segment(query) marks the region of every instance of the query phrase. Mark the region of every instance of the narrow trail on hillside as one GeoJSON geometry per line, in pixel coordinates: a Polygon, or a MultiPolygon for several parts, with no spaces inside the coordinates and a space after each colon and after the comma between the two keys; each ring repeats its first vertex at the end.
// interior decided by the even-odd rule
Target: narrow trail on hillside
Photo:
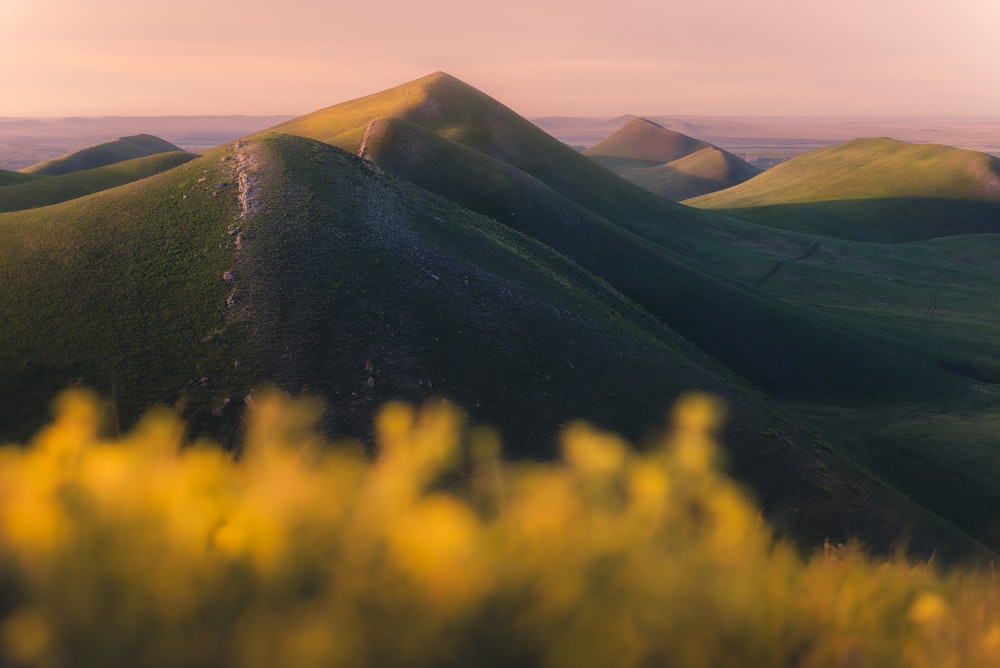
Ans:
{"type": "Polygon", "coordinates": [[[239,276],[235,268],[241,261],[246,239],[245,235],[244,222],[252,218],[258,211],[260,207],[257,197],[257,178],[254,174],[258,165],[257,157],[251,149],[251,143],[246,140],[239,140],[234,145],[233,154],[235,165],[235,181],[237,188],[237,200],[240,206],[240,212],[237,221],[230,224],[226,230],[232,239],[234,266],[223,273],[222,278],[231,288],[226,300],[226,307],[233,307],[238,301],[237,285],[239,276]]]}
{"type": "Polygon", "coordinates": [[[806,252],[799,256],[792,258],[787,258],[780,261],[766,273],[755,283],[755,287],[761,287],[788,263],[807,259],[817,252],[821,246],[821,241],[816,241],[806,252]]]}

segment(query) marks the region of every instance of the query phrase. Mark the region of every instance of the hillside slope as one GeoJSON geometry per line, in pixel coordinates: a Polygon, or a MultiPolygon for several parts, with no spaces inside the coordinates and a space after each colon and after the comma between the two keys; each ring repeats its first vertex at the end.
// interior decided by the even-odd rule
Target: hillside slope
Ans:
{"type": "Polygon", "coordinates": [[[146,134],[141,134],[125,137],[84,149],[25,168],[21,171],[25,173],[55,176],[81,170],[97,168],[123,161],[162,153],[183,151],[179,147],[155,136],[146,134]]]}
{"type": "Polygon", "coordinates": [[[16,211],[59,203],[136,181],[166,171],[195,159],[196,155],[184,152],[168,152],[145,157],[126,160],[102,167],[79,170],[56,176],[41,176],[19,183],[0,187],[0,212],[16,211]]]}
{"type": "Polygon", "coordinates": [[[761,171],[740,158],[711,144],[668,129],[646,119],[635,118],[599,143],[583,152],[589,158],[641,187],[668,199],[678,201],[734,186],[756,175],[761,171]]]}
{"type": "MultiPolygon", "coordinates": [[[[755,384],[778,395],[815,398],[935,394],[942,385],[935,366],[901,356],[891,349],[831,326],[826,315],[799,311],[733,282],[702,265],[699,259],[730,265],[732,259],[719,259],[720,235],[745,234],[741,224],[719,219],[664,200],[614,175],[554,139],[485,94],[449,76],[438,73],[387,91],[331,107],[279,126],[285,131],[301,133],[357,151],[390,171],[539,240],[574,260],[702,349],[755,384]],[[368,117],[373,113],[390,113],[390,117],[368,117]]],[[[775,260],[757,255],[750,240],[748,248],[737,250],[742,266],[759,266],[764,273],[775,260]]],[[[734,253],[732,242],[724,252],[734,253]]]]}
{"type": "Polygon", "coordinates": [[[856,140],[796,157],[741,185],[688,200],[687,204],[707,209],[718,209],[762,224],[838,238],[875,241],[911,241],[951,235],[1000,232],[1000,159],[982,153],[933,144],[911,144],[883,138],[856,140]]]}

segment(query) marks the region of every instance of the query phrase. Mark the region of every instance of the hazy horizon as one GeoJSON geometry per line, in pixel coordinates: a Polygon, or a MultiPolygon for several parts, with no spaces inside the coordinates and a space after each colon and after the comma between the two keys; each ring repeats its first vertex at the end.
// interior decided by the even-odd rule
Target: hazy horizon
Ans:
{"type": "Polygon", "coordinates": [[[288,0],[279,7],[261,2],[175,0],[166,7],[112,0],[0,2],[0,77],[6,90],[0,105],[1,117],[220,115],[294,115],[372,93],[439,70],[447,71],[531,117],[677,114],[691,116],[824,116],[992,117],[1000,114],[1000,65],[992,52],[995,26],[1000,25],[1000,4],[989,0],[957,0],[946,6],[927,0],[869,2],[863,0],[805,3],[777,0],[751,4],[736,0],[652,2],[627,0],[599,7],[511,0],[501,7],[437,0],[416,4],[382,0],[344,7],[288,0]]]}

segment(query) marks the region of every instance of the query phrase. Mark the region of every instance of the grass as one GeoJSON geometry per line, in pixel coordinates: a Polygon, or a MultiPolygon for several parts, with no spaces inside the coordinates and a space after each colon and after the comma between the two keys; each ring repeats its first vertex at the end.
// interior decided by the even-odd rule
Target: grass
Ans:
{"type": "MultiPolygon", "coordinates": [[[[366,436],[368,415],[383,400],[458,396],[475,418],[500,424],[525,456],[546,457],[561,424],[578,415],[637,439],[681,390],[693,386],[724,394],[733,407],[733,471],[756,488],[769,518],[807,543],[856,535],[883,549],[911,526],[919,550],[967,550],[970,539],[899,495],[885,480],[911,495],[934,465],[876,456],[880,429],[893,430],[914,414],[987,409],[997,373],[993,310],[998,288],[992,235],[895,244],[856,243],[783,230],[668,202],[623,180],[540,132],[513,112],[450,77],[438,74],[379,95],[325,110],[286,125],[357,149],[367,134],[364,153],[388,173],[317,140],[264,133],[154,177],[55,206],[1,215],[0,382],[7,411],[1,429],[20,438],[42,422],[41,406],[54,391],[81,379],[114,399],[122,425],[129,425],[149,403],[183,404],[193,428],[233,442],[244,397],[265,383],[321,395],[335,407],[323,424],[332,433],[366,436]],[[235,194],[237,164],[252,181],[253,214],[241,219],[235,194]],[[865,410],[883,414],[882,424],[857,419],[865,410]]],[[[934,512],[977,533],[982,525],[962,521],[970,498],[991,502],[991,490],[972,488],[959,504],[943,496],[919,496],[934,512]]],[[[956,453],[986,448],[983,434],[971,443],[952,442],[956,453]]],[[[951,463],[962,472],[971,461],[957,453],[951,463]]]]}
{"type": "Polygon", "coordinates": [[[351,443],[330,444],[316,428],[317,405],[274,397],[257,405],[238,460],[209,443],[186,444],[179,419],[163,412],[147,417],[134,432],[117,439],[102,438],[100,406],[80,392],[59,398],[56,418],[25,447],[0,447],[0,660],[9,665],[82,666],[547,666],[785,666],[984,667],[1000,662],[1000,584],[994,571],[979,563],[949,568],[901,555],[873,558],[854,542],[801,552],[762,523],[752,497],[719,470],[718,399],[699,394],[683,396],[671,412],[670,431],[641,452],[617,436],[576,421],[562,431],[559,457],[545,464],[508,461],[491,429],[467,429],[459,412],[449,404],[388,404],[375,418],[377,456],[368,461],[351,443]]]}
{"type": "Polygon", "coordinates": [[[650,165],[637,163],[628,159],[592,156],[595,161],[638,186],[672,201],[678,201],[731,187],[757,175],[759,171],[728,152],[714,147],[708,147],[668,163],[650,165]]]}
{"type": "Polygon", "coordinates": [[[59,203],[139,180],[176,167],[196,158],[193,154],[182,152],[170,152],[118,162],[107,166],[75,171],[56,176],[29,178],[23,182],[0,187],[0,213],[39,207],[59,203]]]}
{"type": "Polygon", "coordinates": [[[152,135],[142,134],[122,138],[33,165],[20,171],[27,173],[54,176],[81,170],[97,168],[127,160],[161,153],[182,151],[179,147],[152,135]]]}
{"type": "Polygon", "coordinates": [[[867,199],[920,198],[967,199],[1000,202],[1000,159],[982,153],[933,144],[910,144],[885,138],[854,140],[834,147],[812,151],[774,167],[756,178],[737,187],[691,200],[690,204],[697,207],[734,209],[779,204],[791,204],[867,199]]]}
{"type": "Polygon", "coordinates": [[[70,384],[84,382],[114,399],[122,425],[129,425],[152,404],[185,401],[201,411],[236,388],[220,379],[231,376],[233,332],[211,337],[223,324],[226,287],[220,277],[230,260],[225,229],[235,214],[233,197],[215,191],[216,184],[231,179],[218,151],[155,177],[56,205],[0,215],[0,228],[4,241],[0,261],[3,290],[0,373],[5,409],[0,419],[0,432],[7,437],[21,437],[44,419],[47,397],[70,384]],[[203,388],[197,382],[206,375],[221,385],[203,388]]]}
{"type": "Polygon", "coordinates": [[[766,226],[836,239],[892,243],[927,240],[947,236],[1000,232],[1000,203],[975,200],[949,199],[926,197],[893,197],[895,198],[839,200],[808,203],[776,204],[721,210],[731,215],[766,226]]]}
{"type": "MultiPolygon", "coordinates": [[[[741,450],[731,453],[735,472],[759,489],[767,511],[783,530],[812,545],[826,537],[858,535],[882,550],[913,526],[915,551],[963,552],[972,542],[875,481],[848,459],[815,448],[812,435],[770,407],[729,370],[680,337],[607,282],[541,242],[392,176],[377,173],[365,162],[322,143],[283,135],[264,135],[238,147],[229,145],[153,178],[49,207],[0,215],[5,242],[0,253],[0,272],[5,298],[0,305],[0,386],[5,409],[0,429],[6,438],[24,438],[43,421],[46,398],[74,381],[85,383],[110,398],[118,424],[127,429],[150,404],[178,405],[195,432],[234,442],[245,398],[266,384],[322,396],[333,408],[322,423],[327,432],[369,438],[367,420],[375,406],[392,399],[419,401],[441,395],[461,398],[474,418],[498,425],[525,457],[547,457],[561,426],[579,415],[640,440],[677,394],[693,386],[722,394],[730,403],[741,450]],[[252,214],[241,220],[234,190],[237,164],[245,164],[254,189],[252,214]],[[884,508],[894,509],[887,525],[884,508]]],[[[689,274],[706,303],[708,280],[689,274]]],[[[729,302],[738,310],[739,291],[732,289],[729,302]]]]}
{"type": "Polygon", "coordinates": [[[0,187],[25,183],[35,180],[42,177],[26,174],[19,172],[4,170],[0,170],[0,187]]]}

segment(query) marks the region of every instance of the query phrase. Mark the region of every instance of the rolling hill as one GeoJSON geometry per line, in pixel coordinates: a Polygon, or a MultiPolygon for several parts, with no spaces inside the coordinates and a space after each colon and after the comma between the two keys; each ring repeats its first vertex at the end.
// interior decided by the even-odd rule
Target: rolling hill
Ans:
{"type": "MultiPolygon", "coordinates": [[[[934,368],[831,327],[825,316],[800,312],[707,270],[698,260],[718,262],[718,224],[728,233],[743,234],[745,229],[666,201],[624,180],[552,138],[492,98],[446,74],[438,73],[384,92],[322,110],[276,127],[276,131],[304,134],[362,154],[400,176],[533,237],[563,253],[754,384],[781,395],[820,398],[917,392],[934,392],[941,385],[934,368]],[[863,364],[829,363],[832,359],[867,361],[863,364]]],[[[775,262],[769,257],[750,257],[743,262],[764,271],[775,262]]]]}
{"type": "Polygon", "coordinates": [[[668,129],[646,119],[635,118],[615,132],[583,153],[603,166],[645,189],[671,200],[678,201],[734,186],[755,176],[761,171],[734,155],[708,143],[668,129]]]}
{"type": "Polygon", "coordinates": [[[764,226],[725,214],[682,206],[639,188],[550,137],[500,103],[450,76],[438,73],[393,89],[315,112],[145,179],[54,205],[0,214],[0,403],[0,438],[22,438],[44,421],[44,403],[66,384],[85,383],[109,398],[109,420],[125,429],[151,403],[179,406],[198,432],[230,441],[255,393],[266,384],[319,396],[330,405],[325,427],[332,433],[366,437],[373,409],[385,400],[447,396],[462,403],[474,419],[495,423],[519,457],[547,457],[561,424],[578,416],[639,439],[678,393],[693,387],[719,393],[729,402],[732,416],[726,436],[732,469],[757,492],[771,520],[809,544],[856,535],[884,550],[909,529],[915,549],[945,555],[975,548],[975,538],[1000,547],[1000,527],[990,511],[1000,500],[986,426],[999,419],[993,398],[1000,325],[991,307],[1000,293],[993,234],[896,245],[852,242],[764,226]],[[934,438],[912,440],[917,425],[934,438]]]}
{"type": "Polygon", "coordinates": [[[7,170],[0,170],[0,187],[25,183],[41,178],[40,176],[33,175],[7,170]]]}
{"type": "Polygon", "coordinates": [[[160,138],[146,134],[140,134],[125,137],[81,150],[25,168],[21,171],[25,173],[53,176],[110,165],[122,161],[170,152],[182,152],[180,148],[160,138]]]}
{"type": "Polygon", "coordinates": [[[184,152],[168,152],[118,162],[102,167],[83,169],[56,176],[24,175],[33,177],[10,185],[0,185],[0,212],[14,211],[59,203],[132,182],[157,174],[183,164],[198,156],[184,152]]]}
{"type": "Polygon", "coordinates": [[[331,405],[325,426],[333,433],[365,436],[373,409],[390,398],[417,401],[438,395],[460,399],[474,419],[497,423],[516,455],[538,457],[550,454],[558,427],[578,415],[637,438],[662,419],[663,411],[680,391],[699,388],[719,393],[730,402],[733,467],[754,486],[777,524],[808,542],[858,535],[883,548],[911,524],[919,549],[966,550],[969,539],[881,484],[770,407],[728,371],[602,281],[544,245],[494,221],[388,175],[335,148],[303,138],[271,133],[222,147],[166,173],[71,202],[1,215],[0,281],[6,298],[0,303],[0,390],[5,408],[0,429],[5,438],[22,437],[44,420],[44,402],[66,384],[83,383],[109,397],[109,420],[126,429],[149,404],[180,406],[196,431],[225,439],[234,433],[248,397],[267,384],[320,396],[331,405]]]}
{"type": "Polygon", "coordinates": [[[830,148],[813,151],[782,164],[741,185],[686,201],[692,206],[720,210],[767,225],[838,238],[874,241],[911,241],[951,235],[1000,232],[1000,159],[983,153],[932,144],[910,144],[886,138],[855,140],[830,148]]]}

